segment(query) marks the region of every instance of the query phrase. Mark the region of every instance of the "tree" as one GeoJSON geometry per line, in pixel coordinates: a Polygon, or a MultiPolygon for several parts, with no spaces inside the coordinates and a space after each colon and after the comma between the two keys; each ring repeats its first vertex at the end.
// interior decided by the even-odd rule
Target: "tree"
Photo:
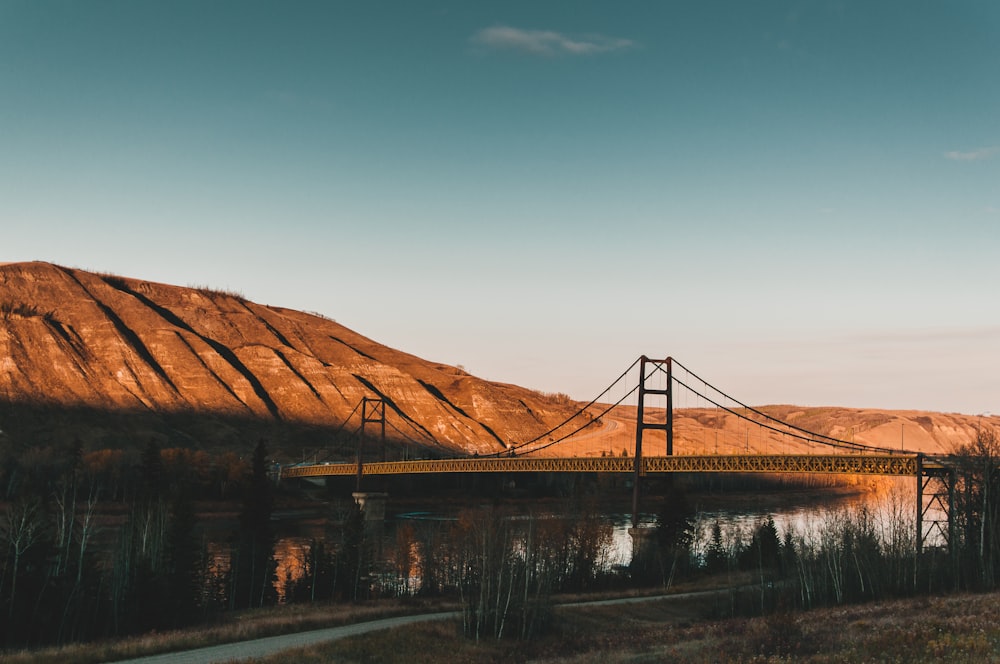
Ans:
{"type": "Polygon", "coordinates": [[[41,505],[36,498],[25,498],[16,501],[8,506],[6,517],[0,531],[8,549],[8,562],[10,566],[8,602],[8,619],[13,618],[18,602],[18,582],[23,573],[22,566],[26,555],[42,538],[44,525],[41,513],[41,505]]]}
{"type": "Polygon", "coordinates": [[[168,598],[168,618],[174,627],[184,626],[193,622],[199,607],[199,595],[202,584],[203,568],[199,543],[195,535],[196,517],[193,504],[187,491],[179,487],[173,499],[166,537],[166,571],[168,598]]]}
{"type": "Polygon", "coordinates": [[[690,549],[694,534],[696,513],[689,503],[683,490],[676,486],[671,479],[657,517],[655,536],[658,549],[658,558],[663,586],[669,586],[678,572],[683,572],[688,568],[690,549]]]}
{"type": "Polygon", "coordinates": [[[276,565],[274,558],[274,536],[270,526],[270,519],[273,507],[273,492],[268,473],[267,447],[261,439],[254,449],[250,475],[244,489],[243,505],[240,516],[240,526],[237,545],[232,565],[233,575],[230,602],[232,608],[243,608],[258,607],[274,603],[277,597],[274,585],[276,565]]]}
{"type": "Polygon", "coordinates": [[[726,570],[728,562],[728,557],[723,540],[720,521],[717,518],[712,525],[711,538],[706,550],[705,561],[705,566],[708,571],[714,573],[726,570]]]}
{"type": "Polygon", "coordinates": [[[973,588],[985,590],[995,588],[1000,580],[1000,515],[1000,441],[993,428],[981,429],[977,431],[973,442],[956,450],[962,480],[960,490],[956,492],[957,504],[954,516],[962,526],[962,548],[963,574],[968,585],[973,588]]]}

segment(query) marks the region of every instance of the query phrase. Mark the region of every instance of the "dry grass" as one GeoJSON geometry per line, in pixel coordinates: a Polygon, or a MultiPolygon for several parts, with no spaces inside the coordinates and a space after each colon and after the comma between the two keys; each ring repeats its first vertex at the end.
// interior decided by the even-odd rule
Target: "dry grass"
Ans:
{"type": "MultiPolygon", "coordinates": [[[[440,662],[535,662],[539,664],[615,664],[664,661],[685,662],[802,662],[820,664],[847,662],[1000,662],[1000,593],[914,599],[811,611],[806,613],[781,613],[762,618],[713,620],[703,618],[723,608],[726,598],[673,599],[595,607],[565,607],[556,610],[547,635],[527,643],[514,640],[476,642],[463,638],[458,621],[442,621],[397,628],[294,651],[255,662],[375,662],[417,664],[440,662]]],[[[412,613],[431,612],[455,607],[430,604],[386,602],[360,605],[297,606],[229,615],[224,623],[205,629],[147,635],[127,640],[0,655],[1,661],[14,663],[101,662],[412,613]]]]}
{"type": "Polygon", "coordinates": [[[682,602],[660,601],[636,604],[558,610],[550,634],[532,642],[505,641],[476,643],[462,638],[457,622],[426,623],[326,644],[262,660],[274,664],[286,661],[308,662],[391,663],[470,662],[523,662],[573,664],[611,664],[666,661],[679,662],[801,662],[820,664],[847,662],[1000,662],[1000,593],[906,600],[748,619],[704,620],[699,617],[713,610],[712,599],[682,602]]]}
{"type": "Polygon", "coordinates": [[[81,664],[111,661],[277,635],[368,621],[395,616],[455,609],[455,605],[436,602],[387,600],[360,604],[339,604],[295,605],[226,614],[213,626],[194,629],[151,633],[125,639],[73,644],[55,648],[13,652],[0,652],[0,662],[15,664],[58,664],[70,661],[81,664]]]}

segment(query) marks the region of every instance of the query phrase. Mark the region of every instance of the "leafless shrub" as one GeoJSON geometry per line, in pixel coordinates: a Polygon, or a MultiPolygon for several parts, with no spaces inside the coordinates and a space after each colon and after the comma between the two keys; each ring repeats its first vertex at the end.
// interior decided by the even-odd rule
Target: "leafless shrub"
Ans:
{"type": "Polygon", "coordinates": [[[211,299],[222,298],[231,298],[242,302],[246,301],[245,295],[237,290],[216,288],[205,285],[189,285],[188,287],[211,299]]]}
{"type": "Polygon", "coordinates": [[[55,320],[53,311],[44,312],[34,305],[23,303],[8,302],[0,303],[0,318],[7,320],[11,320],[35,318],[43,318],[44,320],[51,321],[55,320]]]}

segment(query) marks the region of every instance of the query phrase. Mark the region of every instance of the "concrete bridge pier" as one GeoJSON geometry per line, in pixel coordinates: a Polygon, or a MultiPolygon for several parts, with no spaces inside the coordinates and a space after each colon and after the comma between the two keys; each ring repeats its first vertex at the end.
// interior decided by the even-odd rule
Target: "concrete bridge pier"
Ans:
{"type": "Polygon", "coordinates": [[[361,508],[365,522],[383,522],[385,517],[385,509],[389,494],[384,492],[353,492],[352,495],[356,503],[361,508]]]}

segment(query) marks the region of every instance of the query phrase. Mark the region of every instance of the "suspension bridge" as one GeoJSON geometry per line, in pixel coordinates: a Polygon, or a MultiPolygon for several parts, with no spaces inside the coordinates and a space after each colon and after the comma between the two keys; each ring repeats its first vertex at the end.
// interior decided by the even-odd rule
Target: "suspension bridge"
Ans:
{"type": "MultiPolygon", "coordinates": [[[[921,547],[930,531],[949,542],[956,476],[946,458],[929,456],[904,448],[892,449],[811,431],[733,398],[670,357],[660,360],[642,356],[598,396],[553,428],[527,440],[508,444],[506,449],[487,455],[470,455],[436,458],[364,461],[360,442],[354,462],[314,462],[281,467],[281,479],[356,476],[359,490],[364,476],[458,473],[604,473],[631,474],[633,481],[633,525],[637,524],[641,480],[646,476],[667,473],[771,473],[874,475],[913,477],[916,481],[917,543],[921,547]],[[674,406],[679,393],[696,400],[693,411],[704,421],[729,424],[715,430],[715,452],[707,453],[706,427],[700,427],[701,441],[688,422],[679,427],[674,406]],[[573,449],[574,442],[589,436],[589,448],[600,447],[602,430],[608,438],[623,433],[631,438],[629,446],[616,455],[613,442],[601,456],[559,454],[562,449],[573,449]],[[628,389],[628,377],[638,369],[638,380],[628,389]],[[614,401],[608,398],[617,385],[622,395],[614,401]],[[662,454],[648,454],[654,444],[662,454]],[[720,453],[719,432],[723,439],[720,453]]],[[[385,440],[387,424],[405,437],[402,428],[389,422],[385,398],[365,398],[359,405],[361,438],[375,436],[385,440]]],[[[408,437],[418,447],[440,455],[441,444],[410,424],[415,433],[408,437]]]]}

